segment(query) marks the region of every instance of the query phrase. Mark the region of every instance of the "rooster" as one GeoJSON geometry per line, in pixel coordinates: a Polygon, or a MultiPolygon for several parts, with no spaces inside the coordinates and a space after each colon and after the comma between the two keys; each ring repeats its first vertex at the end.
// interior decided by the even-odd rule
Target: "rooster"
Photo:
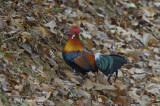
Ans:
{"type": "Polygon", "coordinates": [[[108,76],[109,74],[108,81],[111,85],[110,79],[113,73],[115,72],[116,74],[114,81],[116,81],[118,73],[118,69],[122,68],[120,67],[127,63],[127,60],[124,58],[118,55],[104,55],[100,53],[93,54],[85,50],[79,37],[80,29],[79,27],[71,27],[69,31],[69,39],[67,43],[65,45],[62,51],[62,55],[65,62],[72,68],[77,72],[79,72],[83,74],[85,74],[90,71],[94,72],[98,72],[99,69],[103,73],[108,76]]]}

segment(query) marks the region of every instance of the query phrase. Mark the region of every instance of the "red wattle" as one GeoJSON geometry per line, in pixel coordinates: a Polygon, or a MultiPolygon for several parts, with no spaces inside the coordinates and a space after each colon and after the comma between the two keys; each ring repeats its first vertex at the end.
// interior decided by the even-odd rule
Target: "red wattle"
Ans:
{"type": "Polygon", "coordinates": [[[67,36],[70,38],[68,39],[72,39],[72,35],[67,36]]]}

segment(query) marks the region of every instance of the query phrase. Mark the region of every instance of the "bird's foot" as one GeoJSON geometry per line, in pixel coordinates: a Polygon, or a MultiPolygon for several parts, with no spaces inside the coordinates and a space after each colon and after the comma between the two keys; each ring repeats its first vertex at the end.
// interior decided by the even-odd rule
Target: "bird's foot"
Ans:
{"type": "Polygon", "coordinates": [[[75,75],[79,75],[79,72],[75,71],[72,73],[75,75]]]}

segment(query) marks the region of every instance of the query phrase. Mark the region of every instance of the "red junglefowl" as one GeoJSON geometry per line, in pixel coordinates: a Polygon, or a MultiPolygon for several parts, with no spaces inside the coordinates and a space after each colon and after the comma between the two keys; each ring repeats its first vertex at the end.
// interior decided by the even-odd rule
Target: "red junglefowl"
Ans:
{"type": "Polygon", "coordinates": [[[110,79],[113,73],[116,72],[116,75],[114,81],[116,81],[118,73],[118,69],[122,68],[120,67],[127,63],[126,59],[118,55],[104,55],[100,53],[93,54],[89,52],[84,49],[82,43],[79,38],[80,28],[78,27],[72,27],[69,31],[69,39],[67,43],[65,45],[63,49],[62,54],[63,58],[68,65],[72,68],[75,69],[76,72],[81,72],[79,73],[85,74],[90,71],[95,72],[97,72],[99,70],[104,73],[104,74],[108,76],[109,74],[108,81],[111,85],[110,80],[110,79]]]}

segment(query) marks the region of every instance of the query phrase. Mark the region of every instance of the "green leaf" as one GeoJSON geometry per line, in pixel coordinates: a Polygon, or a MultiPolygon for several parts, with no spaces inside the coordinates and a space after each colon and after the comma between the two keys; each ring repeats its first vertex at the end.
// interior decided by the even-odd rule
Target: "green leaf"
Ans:
{"type": "Polygon", "coordinates": [[[137,6],[133,3],[129,3],[125,5],[127,6],[125,7],[133,8],[137,8],[137,6]]]}

